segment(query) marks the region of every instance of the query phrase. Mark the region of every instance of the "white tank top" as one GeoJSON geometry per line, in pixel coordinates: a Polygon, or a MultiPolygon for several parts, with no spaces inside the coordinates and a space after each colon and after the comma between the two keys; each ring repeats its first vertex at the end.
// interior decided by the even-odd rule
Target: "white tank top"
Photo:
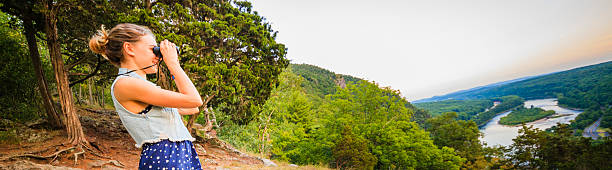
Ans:
{"type": "MultiPolygon", "coordinates": [[[[178,112],[178,108],[172,108],[156,106],[153,106],[149,112],[145,114],[141,114],[133,113],[124,108],[117,100],[114,95],[114,84],[121,78],[128,76],[137,78],[157,86],[154,83],[150,82],[136,73],[132,72],[124,75],[118,76],[111,85],[111,95],[116,110],[123,124],[136,143],[135,147],[140,148],[145,143],[155,143],[165,139],[176,142],[186,140],[194,141],[195,139],[190,134],[188,130],[183,123],[182,117],[178,112]]],[[[119,74],[128,72],[127,68],[119,68],[119,74]]]]}

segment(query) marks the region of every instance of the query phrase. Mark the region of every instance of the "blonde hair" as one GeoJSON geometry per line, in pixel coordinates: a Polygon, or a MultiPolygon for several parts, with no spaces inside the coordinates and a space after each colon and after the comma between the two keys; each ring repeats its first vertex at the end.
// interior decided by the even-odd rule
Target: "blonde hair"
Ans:
{"type": "Polygon", "coordinates": [[[120,64],[124,57],[123,52],[123,46],[124,42],[134,42],[139,41],[142,36],[149,35],[153,35],[151,30],[145,26],[127,23],[123,23],[115,26],[109,31],[105,30],[104,25],[102,25],[100,30],[98,30],[96,34],[89,39],[89,46],[91,50],[95,53],[100,54],[106,59],[110,62],[117,67],[120,67],[120,64]]]}

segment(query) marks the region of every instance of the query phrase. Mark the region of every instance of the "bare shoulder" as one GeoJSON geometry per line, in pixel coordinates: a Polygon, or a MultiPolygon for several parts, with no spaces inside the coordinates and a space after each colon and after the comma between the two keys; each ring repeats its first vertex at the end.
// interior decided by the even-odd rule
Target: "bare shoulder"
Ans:
{"type": "Polygon", "coordinates": [[[133,96],[140,94],[147,90],[148,89],[155,88],[157,88],[149,83],[137,78],[131,77],[123,77],[125,78],[121,78],[115,82],[114,89],[115,96],[119,99],[120,97],[124,100],[134,100],[133,96]]]}
{"type": "Polygon", "coordinates": [[[120,79],[115,82],[114,89],[114,94],[117,100],[122,101],[136,101],[157,106],[176,108],[190,108],[202,106],[200,97],[196,98],[181,93],[159,88],[153,84],[144,80],[132,77],[126,77],[120,79]]]}

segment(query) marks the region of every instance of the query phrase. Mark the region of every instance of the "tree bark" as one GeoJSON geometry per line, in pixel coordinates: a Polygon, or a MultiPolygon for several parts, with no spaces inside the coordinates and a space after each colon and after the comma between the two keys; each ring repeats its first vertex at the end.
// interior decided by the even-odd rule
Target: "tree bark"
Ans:
{"type": "Polygon", "coordinates": [[[166,73],[167,73],[167,69],[166,71],[165,67],[158,67],[159,71],[159,74],[157,76],[158,80],[156,80],[158,85],[162,88],[165,89],[169,90],[176,91],[171,85],[171,82],[168,77],[166,73]]]}
{"type": "Polygon", "coordinates": [[[87,79],[88,87],[89,97],[88,104],[90,105],[94,105],[95,101],[94,103],[94,100],[92,92],[92,83],[91,79],[87,79]]]}
{"type": "Polygon", "coordinates": [[[100,92],[101,100],[100,100],[101,102],[100,103],[102,108],[105,108],[105,95],[104,97],[105,92],[105,88],[104,87],[106,86],[102,86],[100,89],[102,90],[100,90],[101,94],[100,92]]]}
{"type": "Polygon", "coordinates": [[[57,11],[59,7],[56,6],[52,0],[44,0],[43,3],[44,10],[43,11],[45,18],[45,32],[50,56],[54,70],[60,102],[65,120],[65,125],[70,143],[74,145],[89,145],[89,143],[86,139],[73,102],[73,98],[71,90],[69,86],[69,82],[63,59],[61,53],[60,45],[58,40],[57,23],[57,11]]]}
{"type": "Polygon", "coordinates": [[[53,104],[53,100],[48,90],[48,85],[43,72],[42,65],[40,59],[40,55],[38,51],[38,46],[37,41],[35,35],[37,31],[34,27],[31,14],[32,14],[31,10],[27,4],[25,9],[29,12],[24,12],[23,21],[24,26],[24,30],[27,41],[29,51],[29,55],[33,65],[38,82],[38,88],[41,95],[43,99],[42,103],[46,111],[47,117],[48,122],[55,128],[59,128],[63,127],[62,118],[56,109],[53,104]]]}
{"type": "Polygon", "coordinates": [[[271,118],[272,113],[273,115],[274,110],[272,110],[267,118],[265,123],[264,128],[262,131],[261,136],[261,146],[260,151],[261,157],[264,157],[265,153],[265,145],[267,134],[266,136],[269,122],[271,118]]]}
{"type": "MultiPolygon", "coordinates": [[[[209,114],[210,114],[207,108],[207,103],[216,95],[212,94],[214,95],[207,96],[207,97],[204,101],[203,105],[202,105],[200,110],[204,110],[205,115],[206,113],[206,118],[207,122],[205,127],[206,127],[207,132],[211,129],[212,129],[213,122],[211,122],[209,118],[209,114]],[[211,128],[208,128],[209,127],[211,128]]],[[[190,117],[187,124],[187,128],[189,131],[189,132],[193,134],[193,130],[192,128],[194,123],[198,116],[199,116],[200,112],[199,112],[195,114],[190,116],[190,117]]]]}
{"type": "Polygon", "coordinates": [[[77,101],[77,103],[82,105],[82,103],[81,102],[83,97],[82,96],[82,87],[83,86],[79,85],[78,97],[76,103],[77,101]]]}

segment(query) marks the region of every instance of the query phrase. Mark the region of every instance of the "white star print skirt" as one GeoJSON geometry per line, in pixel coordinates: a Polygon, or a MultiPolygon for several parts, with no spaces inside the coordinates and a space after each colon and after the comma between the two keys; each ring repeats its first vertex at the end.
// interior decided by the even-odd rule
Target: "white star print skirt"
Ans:
{"type": "Polygon", "coordinates": [[[201,170],[202,168],[197,154],[193,145],[191,141],[186,140],[184,141],[174,142],[164,139],[159,142],[155,143],[147,143],[143,145],[139,165],[139,169],[143,169],[150,170],[148,169],[158,170],[156,169],[165,170],[201,170]]]}

